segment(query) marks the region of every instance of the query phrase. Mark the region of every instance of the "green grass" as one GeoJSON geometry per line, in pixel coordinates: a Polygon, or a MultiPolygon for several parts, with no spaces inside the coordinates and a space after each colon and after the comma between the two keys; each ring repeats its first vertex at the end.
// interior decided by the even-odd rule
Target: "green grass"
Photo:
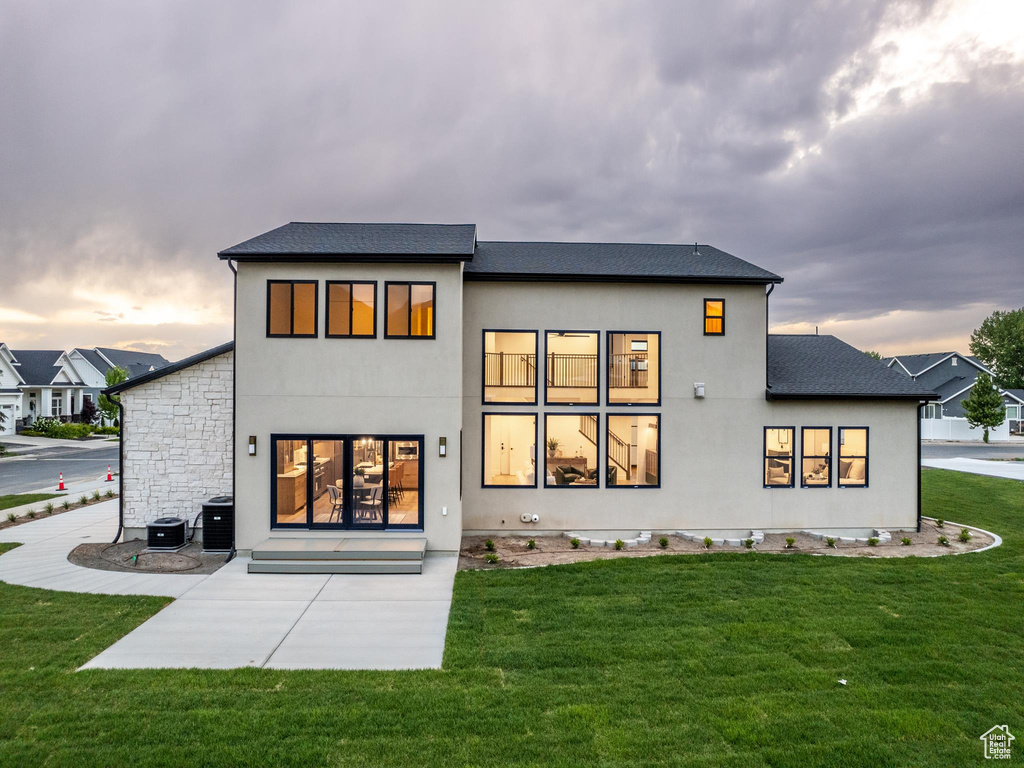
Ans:
{"type": "Polygon", "coordinates": [[[404,673],[236,671],[73,671],[168,602],[162,598],[89,596],[0,585],[0,765],[70,766],[344,765],[357,766],[515,765],[955,766],[983,764],[980,734],[997,723],[1024,730],[1024,484],[936,470],[925,472],[925,513],[998,531],[1006,544],[988,552],[955,557],[876,560],[746,552],[613,560],[543,569],[459,573],[457,578],[443,670],[404,673]]]}
{"type": "Polygon", "coordinates": [[[26,494],[0,495],[0,510],[8,509],[26,504],[31,504],[62,496],[65,494],[37,493],[26,494]]]}

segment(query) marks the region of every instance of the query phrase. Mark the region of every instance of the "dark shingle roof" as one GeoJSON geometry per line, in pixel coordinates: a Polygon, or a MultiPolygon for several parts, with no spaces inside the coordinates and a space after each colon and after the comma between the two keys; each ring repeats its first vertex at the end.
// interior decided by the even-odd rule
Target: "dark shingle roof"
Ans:
{"type": "Polygon", "coordinates": [[[920,383],[933,389],[938,396],[940,401],[944,401],[972,384],[976,380],[972,377],[957,376],[949,379],[941,384],[934,385],[923,382],[920,383]]]}
{"type": "Polygon", "coordinates": [[[15,368],[28,386],[48,386],[61,369],[57,362],[63,352],[62,350],[10,350],[18,362],[15,368]]]}
{"type": "Polygon", "coordinates": [[[768,372],[769,398],[831,397],[862,398],[896,398],[935,399],[935,394],[927,387],[901,373],[893,371],[880,362],[831,335],[784,335],[770,334],[768,338],[768,372]]]}
{"type": "Polygon", "coordinates": [[[234,345],[233,340],[215,347],[201,352],[173,363],[168,364],[156,370],[145,373],[104,390],[104,394],[112,395],[179,371],[222,354],[233,351],[234,345]]]}
{"type": "Polygon", "coordinates": [[[124,368],[128,371],[129,379],[149,373],[151,368],[160,369],[171,364],[161,355],[154,353],[148,353],[110,348],[96,348],[96,350],[108,359],[116,366],[124,368]]]}
{"type": "Polygon", "coordinates": [[[472,258],[476,239],[476,228],[474,224],[454,225],[439,224],[357,223],[326,223],[293,222],[221,251],[218,255],[223,259],[276,259],[282,257],[306,257],[321,258],[345,256],[364,257],[398,256],[417,257],[422,261],[432,257],[457,257],[457,261],[472,258]]]}
{"type": "Polygon", "coordinates": [[[100,355],[95,349],[74,348],[78,352],[101,374],[105,374],[110,366],[100,355]]]}
{"type": "Polygon", "coordinates": [[[782,282],[782,278],[777,275],[711,246],[666,244],[523,242],[479,241],[472,260],[465,267],[466,280],[537,279],[578,281],[597,280],[622,281],[648,281],[652,278],[668,281],[773,283],[782,282]]]}
{"type": "Polygon", "coordinates": [[[899,363],[894,363],[892,367],[897,368],[901,363],[911,375],[915,375],[938,362],[944,358],[956,353],[953,352],[944,352],[942,353],[932,353],[908,355],[899,355],[891,357],[883,358],[883,362],[887,364],[891,360],[896,359],[899,363]]]}

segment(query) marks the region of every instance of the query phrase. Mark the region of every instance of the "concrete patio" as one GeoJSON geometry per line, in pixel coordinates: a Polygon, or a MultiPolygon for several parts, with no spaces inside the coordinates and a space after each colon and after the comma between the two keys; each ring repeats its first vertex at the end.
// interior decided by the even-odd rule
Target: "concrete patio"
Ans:
{"type": "Polygon", "coordinates": [[[239,557],[212,575],[122,573],[87,569],[68,563],[66,554],[80,543],[110,541],[116,530],[116,500],[1,530],[0,541],[19,541],[24,545],[0,557],[0,579],[13,584],[57,590],[110,594],[149,594],[178,598],[170,605],[84,665],[82,669],[101,668],[227,668],[251,666],[285,669],[412,669],[441,667],[457,556],[430,555],[423,561],[423,574],[335,574],[331,575],[247,574],[247,557],[239,557]]]}

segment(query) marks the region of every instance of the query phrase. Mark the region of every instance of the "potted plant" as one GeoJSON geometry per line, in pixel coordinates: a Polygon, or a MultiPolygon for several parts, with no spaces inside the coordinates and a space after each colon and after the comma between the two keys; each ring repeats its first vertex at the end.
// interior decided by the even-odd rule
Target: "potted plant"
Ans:
{"type": "Polygon", "coordinates": [[[551,437],[547,439],[547,443],[548,453],[549,457],[554,458],[558,449],[561,445],[559,439],[551,437]]]}
{"type": "Polygon", "coordinates": [[[358,467],[354,469],[353,487],[364,487],[364,480],[365,468],[361,467],[358,467]]]}

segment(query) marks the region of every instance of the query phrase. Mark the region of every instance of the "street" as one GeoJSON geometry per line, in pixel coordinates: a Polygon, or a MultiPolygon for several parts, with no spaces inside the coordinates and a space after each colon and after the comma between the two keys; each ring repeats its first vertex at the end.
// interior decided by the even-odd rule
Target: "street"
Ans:
{"type": "Polygon", "coordinates": [[[0,459],[0,495],[24,493],[47,488],[57,489],[59,473],[63,472],[66,483],[95,479],[105,474],[109,464],[115,474],[119,469],[119,445],[115,442],[105,443],[101,446],[88,447],[74,441],[69,441],[69,445],[40,448],[28,448],[8,444],[8,448],[18,451],[20,455],[0,459]]]}
{"type": "Polygon", "coordinates": [[[976,442],[948,442],[922,441],[921,458],[960,458],[983,459],[1011,459],[1024,457],[1024,441],[1012,443],[992,443],[986,444],[980,441],[976,442]]]}

